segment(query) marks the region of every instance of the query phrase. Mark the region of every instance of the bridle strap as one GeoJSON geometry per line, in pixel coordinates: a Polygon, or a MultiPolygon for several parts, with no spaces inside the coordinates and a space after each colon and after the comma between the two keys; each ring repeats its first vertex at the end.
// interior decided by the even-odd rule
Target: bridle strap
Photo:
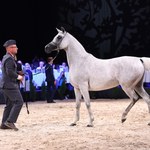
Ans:
{"type": "Polygon", "coordinates": [[[56,44],[58,50],[60,50],[60,47],[59,46],[66,35],[67,33],[66,31],[63,37],[59,42],[59,43],[56,44]]]}

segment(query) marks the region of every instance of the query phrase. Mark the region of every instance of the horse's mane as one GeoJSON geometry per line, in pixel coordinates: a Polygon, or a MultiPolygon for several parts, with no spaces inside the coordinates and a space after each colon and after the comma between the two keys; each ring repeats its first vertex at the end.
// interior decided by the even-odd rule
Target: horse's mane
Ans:
{"type": "Polygon", "coordinates": [[[82,44],[77,40],[74,36],[67,32],[67,34],[68,34],[70,39],[73,41],[81,48],[85,51],[86,51],[82,44]]]}

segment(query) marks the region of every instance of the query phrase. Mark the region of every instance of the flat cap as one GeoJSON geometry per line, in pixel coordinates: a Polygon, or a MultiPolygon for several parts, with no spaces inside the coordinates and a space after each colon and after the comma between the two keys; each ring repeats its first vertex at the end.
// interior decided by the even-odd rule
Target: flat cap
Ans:
{"type": "Polygon", "coordinates": [[[5,47],[7,47],[11,45],[16,45],[16,41],[12,39],[11,39],[7,41],[2,45],[5,47]]]}

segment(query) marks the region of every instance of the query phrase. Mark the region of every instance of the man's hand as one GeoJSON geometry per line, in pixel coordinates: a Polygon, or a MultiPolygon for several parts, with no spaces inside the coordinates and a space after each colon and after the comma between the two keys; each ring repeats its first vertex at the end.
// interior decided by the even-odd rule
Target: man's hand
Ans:
{"type": "Polygon", "coordinates": [[[56,86],[57,81],[55,79],[54,84],[56,86]]]}
{"type": "Polygon", "coordinates": [[[18,75],[17,80],[23,81],[23,76],[22,75],[18,75]]]}

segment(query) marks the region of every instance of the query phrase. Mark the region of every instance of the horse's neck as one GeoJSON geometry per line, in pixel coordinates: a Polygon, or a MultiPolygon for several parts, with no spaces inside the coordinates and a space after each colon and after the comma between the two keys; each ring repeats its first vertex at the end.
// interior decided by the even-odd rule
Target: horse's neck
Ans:
{"type": "Polygon", "coordinates": [[[67,55],[67,58],[69,66],[76,65],[82,63],[82,61],[84,61],[89,54],[85,51],[84,47],[76,40],[78,39],[76,39],[71,35],[69,33],[69,41],[70,39],[68,47],[66,51],[67,55]]]}

